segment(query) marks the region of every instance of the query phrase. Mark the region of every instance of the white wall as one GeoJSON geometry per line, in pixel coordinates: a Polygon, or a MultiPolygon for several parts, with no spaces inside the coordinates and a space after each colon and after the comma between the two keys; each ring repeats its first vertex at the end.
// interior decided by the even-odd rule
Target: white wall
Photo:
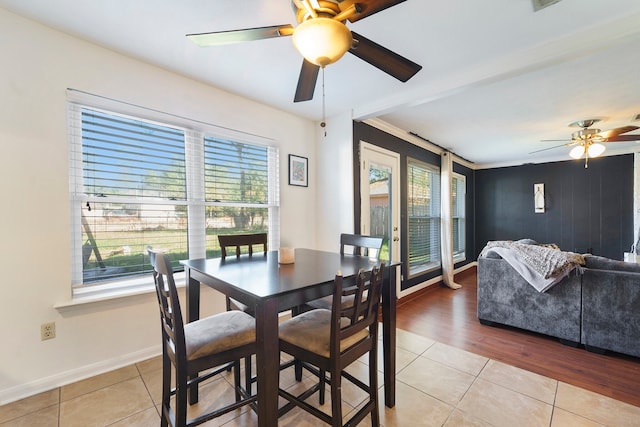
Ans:
{"type": "Polygon", "coordinates": [[[318,249],[330,251],[339,251],[339,233],[353,233],[354,229],[353,152],[352,144],[353,136],[353,125],[351,115],[348,113],[326,119],[326,136],[321,128],[317,127],[318,139],[316,156],[317,160],[317,168],[316,175],[318,208],[319,206],[318,220],[316,224],[318,249]]]}
{"type": "MultiPolygon", "coordinates": [[[[342,182],[341,176],[317,172],[334,158],[328,151],[350,139],[350,118],[331,125],[329,135],[336,138],[317,152],[313,142],[318,124],[225,92],[55,31],[0,9],[0,55],[3,59],[0,73],[0,192],[2,196],[0,256],[3,264],[2,307],[0,318],[1,349],[0,354],[0,405],[7,402],[159,353],[160,349],[157,303],[152,293],[121,299],[56,310],[53,305],[70,300],[70,248],[66,111],[66,88],[72,88],[274,139],[281,147],[281,239],[296,247],[316,247],[316,234],[313,227],[328,216],[326,212],[316,213],[316,190],[322,189],[322,203],[337,202],[331,186],[342,182]],[[288,159],[290,153],[308,157],[313,177],[308,188],[287,186],[288,159]],[[57,338],[46,341],[40,341],[40,323],[56,321],[57,338]],[[349,130],[344,138],[337,138],[338,130],[349,130]],[[322,164],[316,165],[316,153],[322,164]]],[[[351,215],[351,184],[345,186],[345,194],[338,199],[341,216],[351,215]]],[[[202,297],[211,312],[222,308],[221,298],[212,291],[202,297]]],[[[345,228],[342,222],[328,221],[319,234],[335,226],[345,228]]],[[[340,168],[351,166],[340,158],[340,168]]],[[[323,246],[336,249],[323,240],[323,246]]]]}

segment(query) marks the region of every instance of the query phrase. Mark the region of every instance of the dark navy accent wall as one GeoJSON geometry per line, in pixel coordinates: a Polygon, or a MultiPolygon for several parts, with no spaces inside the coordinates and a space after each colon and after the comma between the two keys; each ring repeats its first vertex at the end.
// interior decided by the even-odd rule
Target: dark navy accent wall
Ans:
{"type": "Polygon", "coordinates": [[[568,161],[481,170],[476,171],[475,189],[476,205],[475,217],[476,257],[488,240],[515,240],[523,238],[530,238],[542,243],[557,243],[562,250],[584,252],[621,260],[624,252],[629,250],[634,240],[633,221],[633,154],[590,159],[588,169],[584,168],[584,161],[568,161]],[[545,183],[545,213],[534,213],[533,183],[545,183]]]}

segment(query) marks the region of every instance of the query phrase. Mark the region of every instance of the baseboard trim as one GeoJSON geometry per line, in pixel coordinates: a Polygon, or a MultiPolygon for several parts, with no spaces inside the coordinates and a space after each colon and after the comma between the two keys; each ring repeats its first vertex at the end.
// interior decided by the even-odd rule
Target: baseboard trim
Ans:
{"type": "Polygon", "coordinates": [[[41,393],[69,384],[136,363],[152,358],[161,354],[161,348],[154,346],[155,347],[140,350],[135,352],[94,363],[63,372],[27,383],[0,390],[0,405],[4,405],[15,401],[41,393]]]}

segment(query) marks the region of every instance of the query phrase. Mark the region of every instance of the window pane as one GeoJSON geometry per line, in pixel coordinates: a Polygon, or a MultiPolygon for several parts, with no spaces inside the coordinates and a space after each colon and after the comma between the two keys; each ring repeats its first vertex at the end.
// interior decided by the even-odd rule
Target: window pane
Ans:
{"type": "Polygon", "coordinates": [[[184,132],[173,128],[91,110],[82,109],[82,147],[84,191],[86,195],[131,197],[135,199],[146,198],[166,198],[186,200],[184,132]]]}
{"type": "Polygon", "coordinates": [[[239,234],[268,233],[269,219],[269,208],[264,208],[206,206],[206,236],[207,258],[220,256],[220,248],[217,236],[220,234],[239,234]]]}
{"type": "MultiPolygon", "coordinates": [[[[167,250],[176,261],[188,256],[185,154],[185,139],[183,130],[150,122],[84,108],[81,111],[82,158],[82,181],[83,201],[77,206],[80,210],[82,251],[82,284],[133,277],[147,273],[151,270],[146,248],[150,246],[167,250]]],[[[181,268],[175,261],[174,268],[181,268]]]]}
{"type": "Polygon", "coordinates": [[[186,206],[173,205],[122,203],[105,202],[101,203],[87,202],[91,209],[86,206],[79,206],[82,210],[83,278],[84,283],[117,279],[145,274],[151,271],[147,251],[147,246],[167,251],[175,261],[174,268],[180,267],[176,260],[188,258],[186,206]]]}
{"type": "Polygon", "coordinates": [[[268,200],[268,166],[267,147],[263,147],[209,137],[205,137],[205,201],[210,202],[216,202],[266,204],[268,200]]]}
{"type": "Polygon", "coordinates": [[[465,201],[466,185],[465,176],[456,174],[453,176],[452,187],[452,194],[453,236],[453,246],[454,258],[463,258],[465,255],[465,201]]]}
{"type": "Polygon", "coordinates": [[[383,243],[377,258],[388,262],[391,258],[390,249],[390,237],[392,234],[392,226],[390,218],[391,208],[390,204],[391,200],[392,178],[391,173],[392,171],[390,167],[383,165],[379,165],[372,161],[369,165],[369,209],[370,213],[369,224],[370,230],[369,235],[383,237],[383,243]]]}
{"type": "Polygon", "coordinates": [[[409,256],[409,275],[413,275],[438,266],[440,261],[440,178],[438,169],[428,165],[411,159],[408,163],[408,205],[407,210],[409,222],[408,232],[409,256]]]}

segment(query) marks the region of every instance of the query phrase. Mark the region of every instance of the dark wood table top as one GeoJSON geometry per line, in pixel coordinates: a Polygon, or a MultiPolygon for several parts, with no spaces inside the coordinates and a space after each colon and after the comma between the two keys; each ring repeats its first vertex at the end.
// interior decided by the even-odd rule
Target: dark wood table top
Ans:
{"type": "Polygon", "coordinates": [[[372,258],[307,249],[295,249],[295,262],[291,264],[278,264],[278,251],[271,251],[264,254],[242,255],[238,258],[234,256],[214,259],[193,259],[181,261],[184,266],[211,277],[236,289],[232,296],[237,297],[239,292],[245,294],[244,300],[261,299],[277,296],[281,297],[291,293],[296,293],[314,288],[323,283],[333,282],[335,275],[340,271],[344,277],[355,276],[360,269],[368,270],[381,264],[377,259],[372,258]]]}

